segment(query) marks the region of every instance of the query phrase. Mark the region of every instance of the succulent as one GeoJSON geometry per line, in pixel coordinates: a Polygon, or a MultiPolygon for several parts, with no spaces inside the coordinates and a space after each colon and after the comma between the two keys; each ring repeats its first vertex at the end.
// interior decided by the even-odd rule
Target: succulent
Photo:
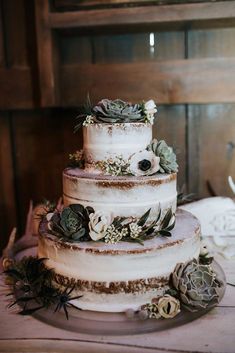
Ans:
{"type": "Polygon", "coordinates": [[[94,212],[93,208],[89,207],[85,207],[79,204],[73,204],[64,208],[61,213],[54,213],[50,221],[50,227],[52,231],[57,235],[66,238],[66,240],[75,241],[89,240],[89,230],[88,226],[89,222],[89,214],[94,212]]]}
{"type": "Polygon", "coordinates": [[[219,296],[221,289],[222,283],[218,279],[215,273],[210,266],[201,264],[195,259],[191,260],[186,263],[181,263],[177,264],[171,276],[171,284],[173,288],[177,291],[179,298],[183,307],[192,312],[193,312],[210,307],[218,303],[219,296]]]}
{"type": "Polygon", "coordinates": [[[123,123],[144,120],[143,111],[141,105],[137,104],[132,105],[119,99],[113,100],[114,101],[107,99],[103,99],[93,108],[93,112],[96,116],[96,120],[107,123],[123,123]]]}
{"type": "Polygon", "coordinates": [[[153,139],[151,143],[147,148],[147,150],[152,150],[155,154],[156,156],[160,157],[160,167],[159,171],[162,173],[168,173],[177,172],[178,170],[178,165],[176,160],[176,156],[172,148],[168,146],[164,140],[157,141],[156,139],[153,139]]]}

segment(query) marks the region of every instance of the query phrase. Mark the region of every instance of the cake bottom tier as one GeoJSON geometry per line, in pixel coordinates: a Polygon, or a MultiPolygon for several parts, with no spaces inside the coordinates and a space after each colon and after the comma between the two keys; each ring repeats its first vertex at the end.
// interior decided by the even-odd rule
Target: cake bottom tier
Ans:
{"type": "Polygon", "coordinates": [[[194,258],[198,258],[200,251],[200,224],[196,218],[186,211],[178,210],[176,216],[176,224],[171,237],[158,237],[145,241],[143,245],[135,243],[120,242],[116,244],[106,244],[102,242],[92,242],[71,243],[65,242],[46,232],[42,223],[40,230],[38,256],[46,258],[46,266],[54,270],[54,281],[57,286],[65,288],[69,286],[74,288],[73,296],[83,296],[73,303],[84,310],[108,312],[121,312],[131,308],[135,310],[142,305],[163,294],[168,287],[170,275],[177,263],[186,262],[194,258]]]}

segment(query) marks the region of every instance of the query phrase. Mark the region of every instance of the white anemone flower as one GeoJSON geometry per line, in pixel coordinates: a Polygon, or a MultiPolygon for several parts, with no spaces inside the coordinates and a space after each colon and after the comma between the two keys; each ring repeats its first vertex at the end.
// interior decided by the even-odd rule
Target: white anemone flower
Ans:
{"type": "Polygon", "coordinates": [[[129,168],[131,173],[136,176],[141,176],[152,175],[156,173],[160,168],[160,158],[158,157],[151,151],[144,150],[137,153],[136,153],[130,157],[130,166],[129,168]]]}

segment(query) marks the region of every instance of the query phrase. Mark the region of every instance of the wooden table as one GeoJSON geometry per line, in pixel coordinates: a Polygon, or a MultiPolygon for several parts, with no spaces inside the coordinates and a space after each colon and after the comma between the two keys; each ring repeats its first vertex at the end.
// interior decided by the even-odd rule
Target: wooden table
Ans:
{"type": "MultiPolygon", "coordinates": [[[[194,321],[183,326],[155,333],[126,336],[100,336],[74,333],[62,330],[45,324],[30,316],[25,317],[15,314],[13,310],[6,309],[6,296],[0,296],[0,352],[49,352],[69,352],[84,353],[103,352],[101,353],[112,352],[134,353],[171,352],[173,353],[188,352],[194,353],[203,352],[235,353],[235,287],[228,285],[225,296],[218,306],[202,317],[194,321]]],[[[224,269],[227,277],[227,282],[235,283],[235,260],[217,259],[224,269]]]]}

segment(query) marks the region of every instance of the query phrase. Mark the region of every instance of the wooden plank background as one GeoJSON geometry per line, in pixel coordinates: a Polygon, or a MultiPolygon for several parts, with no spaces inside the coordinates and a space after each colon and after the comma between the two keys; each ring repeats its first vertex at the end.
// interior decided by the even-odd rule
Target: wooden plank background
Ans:
{"type": "MultiPolygon", "coordinates": [[[[0,109],[0,249],[4,246],[9,233],[13,226],[18,225],[19,233],[23,232],[26,212],[31,197],[35,203],[40,202],[42,198],[57,199],[61,194],[61,173],[67,162],[68,153],[72,152],[82,146],[81,134],[73,134],[77,106],[83,103],[89,90],[94,103],[101,97],[115,98],[119,97],[134,101],[144,99],[155,98],[159,107],[159,113],[154,128],[154,136],[165,140],[175,147],[180,166],[178,184],[180,189],[185,184],[187,192],[193,192],[198,199],[209,195],[206,184],[208,180],[218,195],[232,196],[227,183],[228,174],[235,178],[235,48],[234,44],[235,26],[232,22],[204,22],[192,21],[185,24],[179,13],[178,25],[172,27],[169,23],[159,27],[151,26],[128,27],[112,30],[83,30],[71,29],[53,30],[40,28],[50,19],[54,28],[58,26],[57,19],[69,21],[70,17],[69,6],[65,9],[66,17],[57,16],[55,12],[50,15],[41,13],[41,22],[34,20],[43,8],[39,4],[45,5],[45,0],[40,0],[35,13],[34,3],[24,0],[1,0],[0,5],[0,109]],[[149,44],[149,33],[154,33],[155,42],[154,51],[149,44]]],[[[230,9],[232,19],[235,12],[235,1],[225,1],[226,12],[230,9]]],[[[209,6],[220,6],[221,1],[209,6]]],[[[57,0],[57,4],[66,4],[61,0],[57,0]]],[[[223,10],[222,14],[215,15],[227,16],[223,10]]]]}

